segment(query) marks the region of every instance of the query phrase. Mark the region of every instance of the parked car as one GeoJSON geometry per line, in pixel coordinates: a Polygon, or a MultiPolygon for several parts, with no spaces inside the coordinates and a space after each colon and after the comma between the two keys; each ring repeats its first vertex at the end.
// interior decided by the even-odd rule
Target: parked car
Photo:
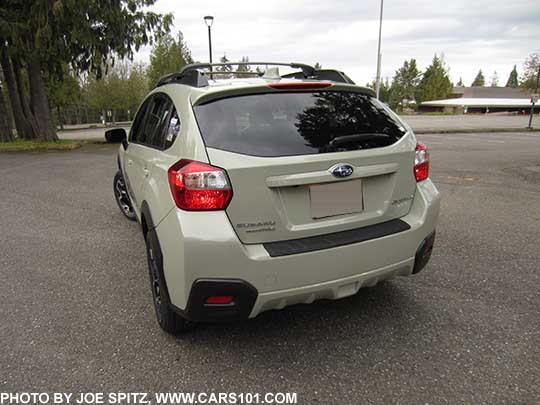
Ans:
{"type": "Polygon", "coordinates": [[[145,239],[154,307],[159,324],[165,331],[177,334],[196,322],[234,321],[254,317],[264,311],[322,299],[337,299],[356,294],[360,288],[397,276],[406,276],[419,272],[429,260],[433,245],[439,208],[439,193],[429,178],[429,155],[425,146],[418,143],[411,128],[375,97],[372,90],[355,85],[344,73],[333,70],[317,70],[307,65],[262,62],[261,65],[287,65],[299,71],[280,77],[276,68],[269,68],[264,76],[247,77],[245,72],[227,73],[228,77],[220,79],[214,68],[220,64],[189,64],[180,72],[165,76],[145,99],[137,113],[128,136],[125,132],[116,135],[122,142],[118,155],[118,171],[114,180],[115,197],[125,217],[139,222],[145,239]]]}

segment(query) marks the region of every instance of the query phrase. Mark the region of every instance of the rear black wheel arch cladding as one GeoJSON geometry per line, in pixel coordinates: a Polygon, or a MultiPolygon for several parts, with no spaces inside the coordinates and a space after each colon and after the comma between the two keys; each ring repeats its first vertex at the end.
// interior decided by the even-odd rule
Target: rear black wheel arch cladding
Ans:
{"type": "Polygon", "coordinates": [[[170,305],[170,296],[168,292],[167,284],[163,269],[163,256],[159,241],[148,203],[144,200],[141,207],[141,223],[143,234],[145,239],[152,249],[152,252],[156,261],[158,272],[164,287],[164,291],[162,291],[164,301],[170,305]]]}

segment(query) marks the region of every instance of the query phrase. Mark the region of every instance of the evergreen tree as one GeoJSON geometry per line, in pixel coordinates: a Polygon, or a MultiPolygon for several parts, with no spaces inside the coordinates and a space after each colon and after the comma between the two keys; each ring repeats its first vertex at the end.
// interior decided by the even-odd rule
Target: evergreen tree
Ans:
{"type": "Polygon", "coordinates": [[[225,53],[224,53],[223,57],[220,58],[220,63],[226,64],[222,66],[219,66],[216,70],[220,72],[225,72],[216,76],[218,78],[229,78],[232,76],[226,73],[226,72],[230,72],[233,70],[232,65],[227,64],[231,61],[227,58],[227,57],[225,53]]]}
{"type": "Polygon", "coordinates": [[[465,86],[463,81],[461,76],[457,84],[455,85],[458,87],[463,87],[465,86]]]}
{"type": "Polygon", "coordinates": [[[322,65],[318,62],[316,62],[314,66],[313,66],[315,70],[320,70],[322,69],[322,65]]]}
{"type": "Polygon", "coordinates": [[[416,102],[418,103],[426,101],[441,99],[445,99],[452,95],[453,85],[448,76],[448,69],[445,64],[443,57],[439,57],[435,54],[431,65],[425,71],[415,94],[416,102]]]}
{"type": "MultiPolygon", "coordinates": [[[[250,66],[248,65],[238,65],[237,71],[240,72],[245,72],[245,74],[241,74],[236,77],[252,77],[256,76],[252,71],[250,66]]],[[[246,56],[247,57],[242,57],[240,62],[247,63],[249,62],[249,58],[246,56]]]]}
{"type": "Polygon", "coordinates": [[[521,87],[526,88],[524,89],[535,91],[538,85],[537,78],[539,74],[540,66],[540,54],[534,53],[528,56],[524,64],[524,71],[521,83],[521,87]]]}
{"type": "Polygon", "coordinates": [[[485,84],[485,79],[482,70],[480,69],[476,77],[472,83],[471,85],[472,87],[477,86],[484,86],[485,84]]]}
{"type": "Polygon", "coordinates": [[[179,71],[184,66],[193,62],[190,50],[184,40],[183,35],[180,31],[175,39],[170,33],[160,37],[153,47],[150,56],[150,65],[148,69],[148,74],[149,84],[151,88],[155,87],[160,78],[165,75],[179,71]]]}
{"type": "Polygon", "coordinates": [[[498,73],[495,70],[491,78],[491,87],[498,87],[499,85],[498,73]]]}
{"type": "Polygon", "coordinates": [[[405,60],[403,66],[396,71],[393,78],[391,87],[389,90],[389,101],[392,108],[397,108],[397,106],[405,100],[408,102],[414,101],[416,92],[421,79],[421,73],[417,67],[416,59],[412,59],[409,61],[405,60]]]}
{"type": "Polygon", "coordinates": [[[63,1],[43,1],[12,0],[0,2],[0,61],[8,89],[11,107],[19,137],[38,138],[46,140],[57,140],[45,84],[48,77],[53,76],[62,77],[64,64],[68,63],[77,72],[94,72],[99,76],[103,73],[102,68],[111,57],[132,58],[136,50],[153,39],[153,30],[156,34],[168,31],[172,21],[172,15],[163,16],[146,10],[157,0],[117,0],[113,1],[93,0],[63,1]]]}
{"type": "Polygon", "coordinates": [[[515,88],[519,87],[519,85],[518,74],[516,65],[515,64],[511,72],[510,73],[505,87],[515,88]]]}

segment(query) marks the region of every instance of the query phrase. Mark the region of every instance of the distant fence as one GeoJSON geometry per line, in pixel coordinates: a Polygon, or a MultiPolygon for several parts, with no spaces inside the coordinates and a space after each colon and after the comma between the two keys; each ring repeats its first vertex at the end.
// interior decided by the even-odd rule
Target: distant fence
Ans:
{"type": "Polygon", "coordinates": [[[71,105],[60,109],[53,109],[52,113],[58,126],[65,125],[73,125],[97,123],[104,121],[109,123],[114,122],[131,121],[135,112],[123,109],[115,109],[101,110],[92,108],[82,105],[71,105]]]}

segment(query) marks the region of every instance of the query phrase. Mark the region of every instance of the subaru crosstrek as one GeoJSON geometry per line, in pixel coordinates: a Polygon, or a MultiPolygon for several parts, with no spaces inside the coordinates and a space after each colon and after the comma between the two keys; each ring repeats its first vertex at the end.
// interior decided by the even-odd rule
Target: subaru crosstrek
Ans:
{"type": "Polygon", "coordinates": [[[372,90],[355,85],[344,73],[334,70],[317,70],[305,64],[271,64],[264,61],[263,65],[285,65],[300,70],[280,77],[278,68],[269,68],[264,75],[211,70],[219,64],[188,65],[180,72],[165,76],[145,99],[137,113],[128,136],[121,130],[107,134],[107,138],[119,138],[118,171],[113,182],[116,200],[124,215],[139,222],[145,239],[153,300],[159,325],[167,332],[179,333],[192,323],[239,320],[254,317],[264,311],[322,299],[337,299],[353,295],[362,287],[371,286],[385,279],[417,273],[425,266],[431,254],[439,208],[439,194],[429,177],[429,156],[425,146],[417,141],[410,127],[385,105],[376,99],[372,90]]]}

